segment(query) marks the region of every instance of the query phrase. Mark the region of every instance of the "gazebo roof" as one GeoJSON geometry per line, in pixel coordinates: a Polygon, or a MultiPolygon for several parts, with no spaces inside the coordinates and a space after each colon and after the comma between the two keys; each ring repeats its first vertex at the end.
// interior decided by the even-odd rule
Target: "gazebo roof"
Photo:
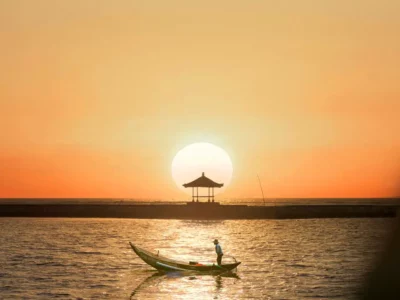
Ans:
{"type": "Polygon", "coordinates": [[[189,183],[184,184],[182,185],[186,188],[191,187],[212,187],[221,188],[223,185],[223,183],[221,184],[215,182],[204,175],[204,172],[203,172],[201,177],[200,177],[189,183]]]}

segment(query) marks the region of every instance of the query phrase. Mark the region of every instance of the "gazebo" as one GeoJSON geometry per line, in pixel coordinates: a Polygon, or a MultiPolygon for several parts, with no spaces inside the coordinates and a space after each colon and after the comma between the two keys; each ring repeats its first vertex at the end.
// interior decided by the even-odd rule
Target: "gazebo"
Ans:
{"type": "Polygon", "coordinates": [[[214,201],[214,188],[220,188],[223,186],[223,182],[222,184],[217,183],[205,176],[203,171],[201,178],[200,177],[189,183],[184,184],[182,185],[186,188],[192,187],[192,202],[199,202],[199,198],[208,198],[209,203],[211,199],[213,203],[214,201]],[[206,188],[208,188],[208,195],[206,196],[199,196],[198,189],[199,187],[206,188]],[[196,196],[194,190],[196,187],[196,196]]]}

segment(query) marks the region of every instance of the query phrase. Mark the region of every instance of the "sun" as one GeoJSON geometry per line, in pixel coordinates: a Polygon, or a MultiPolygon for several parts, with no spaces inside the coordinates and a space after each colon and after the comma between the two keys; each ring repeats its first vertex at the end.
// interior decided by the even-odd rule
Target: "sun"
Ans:
{"type": "Polygon", "coordinates": [[[204,171],[207,177],[218,183],[222,183],[225,185],[220,189],[215,189],[215,194],[218,194],[224,191],[231,181],[233,170],[232,162],[227,152],[221,148],[210,143],[195,143],[187,146],[180,150],[175,156],[172,162],[171,171],[172,169],[172,177],[179,188],[189,194],[191,194],[191,189],[185,189],[182,185],[200,177],[204,171]]]}

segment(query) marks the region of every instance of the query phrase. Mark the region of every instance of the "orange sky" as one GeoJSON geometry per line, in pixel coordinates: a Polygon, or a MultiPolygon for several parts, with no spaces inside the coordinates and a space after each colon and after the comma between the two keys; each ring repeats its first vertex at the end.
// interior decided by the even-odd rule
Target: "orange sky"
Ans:
{"type": "Polygon", "coordinates": [[[400,173],[400,37],[399,1],[393,1],[240,1],[130,1],[17,1],[0,1],[0,138],[0,197],[120,197],[158,199],[187,199],[172,180],[170,167],[177,150],[193,142],[211,142],[225,149],[233,159],[233,181],[221,198],[261,197],[256,174],[262,179],[265,196],[270,197],[374,197],[393,196],[400,173]]]}

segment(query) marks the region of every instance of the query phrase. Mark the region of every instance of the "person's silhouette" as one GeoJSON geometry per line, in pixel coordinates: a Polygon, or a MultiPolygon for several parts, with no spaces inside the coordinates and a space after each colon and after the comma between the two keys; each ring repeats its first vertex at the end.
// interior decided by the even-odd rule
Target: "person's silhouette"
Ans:
{"type": "Polygon", "coordinates": [[[218,265],[221,265],[222,259],[223,254],[222,249],[217,239],[214,240],[215,250],[217,254],[217,261],[218,265]]]}

